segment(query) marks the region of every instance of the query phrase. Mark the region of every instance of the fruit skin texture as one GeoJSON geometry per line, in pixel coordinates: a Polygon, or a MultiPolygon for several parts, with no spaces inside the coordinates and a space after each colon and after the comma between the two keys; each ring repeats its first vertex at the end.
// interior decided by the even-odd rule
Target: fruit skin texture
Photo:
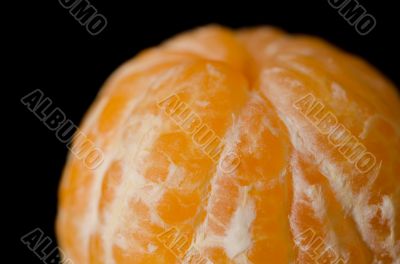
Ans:
{"type": "Polygon", "coordinates": [[[234,31],[218,26],[207,26],[175,37],[156,48],[148,49],[123,65],[106,82],[80,128],[104,153],[104,161],[95,169],[89,169],[74,155],[69,156],[60,187],[57,226],[58,240],[63,251],[75,264],[98,263],[207,263],[299,263],[400,263],[400,101],[394,85],[361,59],[348,54],[319,39],[307,36],[290,35],[268,26],[234,31]],[[331,143],[329,137],[316,127],[315,117],[305,116],[295,105],[310,94],[336,117],[338,124],[342,124],[376,159],[376,165],[369,172],[362,172],[331,143]],[[174,94],[221,139],[223,149],[216,162],[211,158],[159,103],[174,94]],[[220,166],[227,153],[234,153],[241,160],[238,165],[227,171],[220,166]],[[189,248],[195,249],[197,262],[188,254],[189,248]]]}

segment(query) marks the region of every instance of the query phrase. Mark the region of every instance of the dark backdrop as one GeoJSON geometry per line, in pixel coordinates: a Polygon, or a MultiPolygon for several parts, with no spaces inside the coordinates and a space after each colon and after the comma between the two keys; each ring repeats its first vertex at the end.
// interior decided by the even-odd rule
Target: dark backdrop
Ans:
{"type": "Polygon", "coordinates": [[[6,144],[11,144],[10,150],[5,154],[12,159],[5,165],[12,167],[4,176],[7,180],[3,191],[6,207],[5,218],[10,221],[5,230],[10,237],[5,243],[13,248],[12,263],[43,263],[19,241],[22,235],[38,227],[54,239],[54,227],[57,199],[57,188],[68,149],[56,139],[54,132],[50,131],[30,112],[19,102],[22,96],[39,87],[74,123],[78,124],[104,81],[114,69],[143,49],[155,45],[177,33],[198,26],[210,23],[217,23],[236,28],[240,27],[267,24],[278,26],[290,32],[313,34],[324,38],[342,48],[363,57],[378,68],[398,86],[400,85],[399,66],[400,53],[399,28],[399,15],[395,5],[397,1],[358,1],[377,19],[377,26],[369,35],[361,36],[328,4],[327,0],[305,0],[285,1],[271,0],[249,1],[185,1],[180,4],[162,0],[162,4],[151,1],[107,1],[93,0],[89,1],[108,19],[108,27],[97,36],[90,35],[60,4],[57,0],[51,1],[27,1],[26,5],[18,1],[18,9],[11,10],[3,10],[3,13],[13,12],[14,19],[7,21],[5,26],[10,29],[11,36],[7,39],[16,51],[4,50],[13,54],[12,72],[16,73],[11,88],[4,89],[14,92],[2,100],[13,105],[12,118],[4,129],[12,133],[11,138],[5,138],[6,144]]]}

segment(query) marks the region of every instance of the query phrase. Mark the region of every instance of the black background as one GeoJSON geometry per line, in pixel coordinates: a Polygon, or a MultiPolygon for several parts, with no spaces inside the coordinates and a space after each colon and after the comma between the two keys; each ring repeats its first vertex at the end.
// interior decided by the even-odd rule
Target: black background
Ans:
{"type": "MultiPolygon", "coordinates": [[[[348,51],[362,56],[381,71],[399,87],[400,83],[399,68],[400,50],[399,29],[399,14],[395,4],[399,1],[359,1],[377,20],[377,27],[368,36],[361,36],[324,0],[273,1],[269,0],[255,1],[218,1],[202,2],[187,1],[180,3],[165,1],[161,3],[146,1],[90,1],[108,20],[108,27],[97,36],[92,36],[56,0],[52,1],[29,1],[25,4],[20,3],[13,21],[8,21],[6,26],[11,28],[11,44],[16,49],[14,63],[11,67],[15,75],[10,89],[14,93],[4,99],[16,109],[12,114],[12,118],[5,129],[12,134],[13,139],[5,138],[12,145],[7,156],[13,158],[10,162],[11,170],[3,176],[12,183],[6,183],[4,188],[6,209],[6,217],[10,222],[6,229],[11,239],[5,242],[13,248],[12,263],[43,263],[19,241],[22,235],[38,227],[54,239],[54,225],[56,210],[58,185],[68,149],[56,139],[55,134],[51,131],[20,103],[20,98],[39,87],[74,123],[79,124],[83,115],[93,100],[102,84],[114,69],[143,49],[155,45],[177,33],[194,27],[216,22],[234,28],[267,24],[277,26],[290,32],[317,35],[348,51]]],[[[2,12],[14,12],[9,9],[2,12]]]]}

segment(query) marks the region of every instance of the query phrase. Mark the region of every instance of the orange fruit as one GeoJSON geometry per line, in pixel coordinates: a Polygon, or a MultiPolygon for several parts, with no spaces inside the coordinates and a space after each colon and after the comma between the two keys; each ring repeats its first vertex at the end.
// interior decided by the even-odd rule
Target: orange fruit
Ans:
{"type": "MultiPolygon", "coordinates": [[[[65,255],[75,263],[328,263],[400,263],[400,101],[394,85],[363,60],[338,49],[319,39],[307,36],[291,35],[270,27],[263,27],[234,31],[218,26],[207,26],[175,37],[156,48],[148,49],[123,65],[107,81],[79,130],[104,154],[96,166],[88,166],[89,159],[70,154],[61,182],[57,223],[58,240],[65,255]]],[[[83,144],[74,143],[76,152],[82,153],[83,144]]]]}

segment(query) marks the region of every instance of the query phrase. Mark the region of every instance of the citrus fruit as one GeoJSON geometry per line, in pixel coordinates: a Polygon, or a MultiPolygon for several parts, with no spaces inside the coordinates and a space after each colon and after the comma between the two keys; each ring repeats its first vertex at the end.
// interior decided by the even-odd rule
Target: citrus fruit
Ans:
{"type": "MultiPolygon", "coordinates": [[[[117,69],[103,87],[80,128],[80,132],[103,153],[98,166],[90,166],[90,158],[70,154],[63,175],[59,193],[59,209],[57,219],[58,240],[65,255],[75,263],[301,263],[400,263],[400,101],[394,85],[366,62],[317,38],[300,35],[290,35],[272,27],[260,27],[233,31],[223,27],[211,25],[179,35],[157,47],[146,50],[117,69]]],[[[74,153],[85,153],[85,144],[74,141],[74,153]]]]}

